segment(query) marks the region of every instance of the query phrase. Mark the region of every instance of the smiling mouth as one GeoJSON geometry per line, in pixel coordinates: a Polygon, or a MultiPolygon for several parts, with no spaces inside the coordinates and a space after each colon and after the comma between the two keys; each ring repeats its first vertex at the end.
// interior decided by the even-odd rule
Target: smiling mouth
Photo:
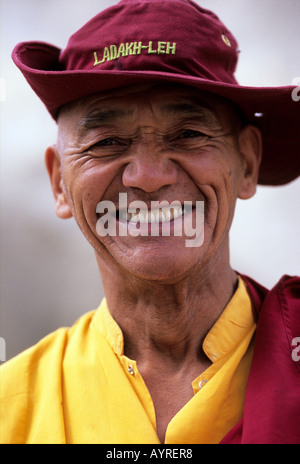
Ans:
{"type": "Polygon", "coordinates": [[[185,239],[185,247],[198,247],[202,245],[204,238],[204,201],[185,201],[182,203],[179,201],[174,201],[170,204],[166,200],[161,202],[155,201],[151,202],[150,209],[146,203],[138,200],[132,201],[128,207],[127,200],[127,194],[119,193],[119,209],[116,209],[114,204],[110,201],[105,201],[97,203],[96,212],[98,219],[96,225],[97,234],[101,237],[110,236],[114,237],[118,236],[123,237],[130,235],[132,237],[160,236],[192,237],[196,237],[191,239],[185,239]]]}
{"type": "Polygon", "coordinates": [[[170,222],[175,220],[183,216],[194,208],[192,205],[170,205],[157,208],[151,208],[150,210],[140,209],[138,212],[130,213],[126,210],[118,210],[118,220],[121,222],[125,222],[145,224],[162,223],[170,222]]]}

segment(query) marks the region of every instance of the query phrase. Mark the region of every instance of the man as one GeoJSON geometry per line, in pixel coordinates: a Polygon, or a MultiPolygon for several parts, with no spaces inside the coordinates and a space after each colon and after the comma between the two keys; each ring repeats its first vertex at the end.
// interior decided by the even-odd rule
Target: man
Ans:
{"type": "Polygon", "coordinates": [[[94,18],[73,35],[64,51],[43,43],[21,43],[13,51],[13,59],[58,124],[58,142],[46,150],[46,164],[55,198],[57,215],[62,218],[74,217],[83,233],[94,249],[106,296],[97,311],[85,314],[71,329],[60,329],[3,366],[1,374],[1,442],[6,443],[189,443],[296,443],[300,441],[300,386],[297,341],[300,334],[299,301],[300,279],[284,276],[272,291],[268,291],[249,278],[236,273],[230,266],[228,237],[237,198],[248,199],[254,195],[257,183],[278,186],[298,177],[300,171],[298,126],[300,110],[291,97],[293,88],[255,89],[238,86],[233,75],[237,59],[237,41],[214,14],[187,0],[149,1],[124,0],[94,18]]]}

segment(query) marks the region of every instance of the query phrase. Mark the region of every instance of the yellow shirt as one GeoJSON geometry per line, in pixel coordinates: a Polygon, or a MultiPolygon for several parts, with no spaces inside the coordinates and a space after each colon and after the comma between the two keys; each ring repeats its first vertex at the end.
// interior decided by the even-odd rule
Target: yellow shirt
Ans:
{"type": "MultiPolygon", "coordinates": [[[[151,397],[134,360],[127,358],[123,353],[124,342],[121,330],[110,314],[104,299],[97,311],[83,315],[71,329],[62,328],[44,338],[36,345],[4,364],[0,370],[0,412],[0,443],[55,444],[64,443],[143,444],[159,444],[156,429],[155,411],[151,397]]],[[[254,332],[256,326],[249,297],[243,281],[239,278],[239,286],[231,300],[204,340],[203,349],[212,362],[211,366],[193,381],[194,397],[171,419],[166,432],[165,444],[218,443],[242,416],[245,390],[252,358],[254,332]]]]}

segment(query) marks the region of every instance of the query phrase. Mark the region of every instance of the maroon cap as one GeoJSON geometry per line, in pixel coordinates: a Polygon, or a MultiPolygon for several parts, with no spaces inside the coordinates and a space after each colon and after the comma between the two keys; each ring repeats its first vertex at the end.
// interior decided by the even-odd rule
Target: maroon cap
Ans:
{"type": "Polygon", "coordinates": [[[105,10],[94,17],[72,36],[64,50],[43,42],[27,42],[18,44],[13,51],[12,57],[30,85],[46,106],[51,115],[56,119],[61,106],[67,103],[92,94],[121,87],[143,83],[170,82],[188,85],[222,96],[236,103],[250,122],[255,124],[261,129],[263,136],[263,158],[260,171],[259,183],[273,185],[285,184],[300,175],[300,102],[295,102],[292,98],[293,86],[267,88],[241,87],[235,79],[234,74],[238,57],[237,41],[215,14],[188,0],[121,0],[119,3],[105,10]]]}

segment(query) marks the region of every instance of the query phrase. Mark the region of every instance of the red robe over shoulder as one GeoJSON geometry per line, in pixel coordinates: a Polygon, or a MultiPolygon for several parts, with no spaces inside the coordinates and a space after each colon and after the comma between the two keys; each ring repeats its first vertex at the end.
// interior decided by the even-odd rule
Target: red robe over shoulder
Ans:
{"type": "Polygon", "coordinates": [[[249,376],[246,392],[243,418],[236,425],[222,440],[220,444],[300,444],[300,351],[299,347],[300,327],[300,278],[284,276],[272,290],[267,290],[246,276],[242,276],[247,285],[248,292],[252,300],[254,310],[257,314],[257,327],[252,365],[249,376]]]}

